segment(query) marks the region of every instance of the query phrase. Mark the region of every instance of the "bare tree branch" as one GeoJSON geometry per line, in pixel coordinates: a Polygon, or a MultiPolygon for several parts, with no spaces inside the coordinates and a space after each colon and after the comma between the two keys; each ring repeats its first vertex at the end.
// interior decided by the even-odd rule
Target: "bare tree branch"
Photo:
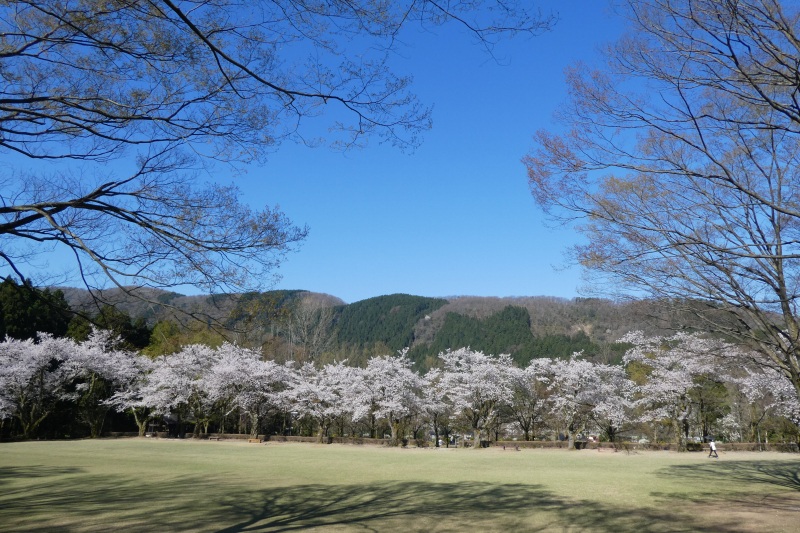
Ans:
{"type": "Polygon", "coordinates": [[[531,9],[521,0],[448,1],[284,0],[241,2],[234,0],[35,0],[0,2],[0,151],[16,156],[0,180],[0,260],[20,277],[38,259],[60,249],[73,253],[78,275],[91,290],[111,284],[129,291],[132,285],[166,288],[190,284],[206,290],[250,291],[269,285],[276,265],[308,234],[306,228],[294,226],[276,207],[253,211],[242,203],[235,188],[198,184],[197,170],[221,162],[236,166],[261,161],[284,140],[306,140],[305,119],[327,113],[332,146],[351,147],[371,138],[413,148],[430,125],[430,111],[410,92],[411,77],[390,70],[389,61],[405,26],[458,23],[487,45],[501,35],[537,34],[548,29],[555,19],[531,9]]]}
{"type": "Polygon", "coordinates": [[[715,331],[758,349],[800,389],[800,173],[800,109],[797,97],[800,75],[800,10],[773,0],[648,0],[627,3],[633,32],[606,50],[607,66],[597,71],[575,69],[569,73],[570,99],[560,115],[568,132],[563,134],[537,133],[535,150],[526,158],[532,193],[539,204],[556,218],[578,220],[587,242],[573,249],[575,259],[608,284],[602,286],[618,294],[653,296],[683,307],[689,328],[715,331]]]}

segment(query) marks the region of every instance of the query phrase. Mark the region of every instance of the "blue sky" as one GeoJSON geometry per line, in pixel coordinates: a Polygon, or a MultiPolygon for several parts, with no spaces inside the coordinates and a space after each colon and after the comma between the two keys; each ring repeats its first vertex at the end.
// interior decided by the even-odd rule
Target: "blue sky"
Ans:
{"type": "Polygon", "coordinates": [[[521,158],[532,148],[532,134],[539,128],[554,128],[553,113],[564,97],[564,68],[577,61],[594,62],[598,47],[615,39],[624,25],[604,1],[539,2],[544,9],[553,8],[561,17],[553,31],[538,37],[512,40],[497,47],[495,62],[458,27],[439,28],[435,33],[409,32],[395,68],[414,77],[413,90],[425,104],[433,106],[433,129],[425,134],[422,146],[411,154],[378,144],[345,153],[285,144],[264,165],[249,168],[247,175],[234,180],[254,207],[277,204],[296,223],[310,226],[310,235],[298,252],[290,255],[278,271],[282,278],[274,288],[307,290],[329,293],[349,302],[398,292],[427,296],[577,296],[581,281],[580,270],[565,267],[564,250],[578,238],[570,228],[552,229],[543,218],[530,195],[521,158]]]}
{"type": "MultiPolygon", "coordinates": [[[[310,227],[309,236],[296,253],[289,254],[277,272],[281,279],[271,288],[307,290],[331,294],[349,302],[397,292],[425,296],[557,296],[570,298],[578,295],[582,277],[579,268],[567,266],[564,252],[579,236],[570,228],[553,229],[539,212],[529,192],[522,157],[532,148],[532,134],[540,128],[556,128],[552,113],[565,98],[564,68],[578,61],[596,62],[598,47],[614,40],[623,30],[622,19],[612,13],[609,0],[535,1],[545,12],[554,11],[560,18],[552,31],[537,37],[506,40],[495,48],[496,61],[462,28],[453,24],[432,31],[408,30],[401,36],[405,43],[393,61],[396,74],[414,76],[412,89],[422,103],[433,107],[433,129],[424,134],[422,145],[411,154],[377,143],[345,153],[284,142],[264,164],[250,166],[244,175],[229,173],[222,167],[214,168],[214,180],[235,183],[253,209],[277,205],[296,224],[310,227]]],[[[68,256],[56,251],[35,264],[42,272],[57,270],[68,256]]],[[[179,292],[196,293],[189,287],[179,292]]]]}

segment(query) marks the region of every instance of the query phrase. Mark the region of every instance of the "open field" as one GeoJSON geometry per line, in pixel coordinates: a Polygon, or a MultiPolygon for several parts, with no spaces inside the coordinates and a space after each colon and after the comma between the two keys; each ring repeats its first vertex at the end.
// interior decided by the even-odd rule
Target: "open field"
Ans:
{"type": "Polygon", "coordinates": [[[0,531],[213,531],[217,532],[342,531],[454,532],[459,531],[625,531],[686,532],[703,530],[719,532],[795,532],[800,528],[800,458],[795,455],[747,452],[721,454],[720,460],[708,459],[705,453],[646,452],[628,455],[611,451],[394,449],[365,446],[221,442],[143,439],[0,443],[0,531]]]}

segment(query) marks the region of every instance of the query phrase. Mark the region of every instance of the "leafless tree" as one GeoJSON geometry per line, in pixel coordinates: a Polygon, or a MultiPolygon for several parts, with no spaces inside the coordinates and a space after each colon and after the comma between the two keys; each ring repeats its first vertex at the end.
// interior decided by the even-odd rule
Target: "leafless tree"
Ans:
{"type": "Polygon", "coordinates": [[[797,4],[766,0],[632,0],[625,2],[632,33],[607,48],[604,65],[594,70],[580,64],[568,72],[569,100],[559,115],[564,127],[559,133],[537,132],[535,149],[525,158],[533,196],[543,208],[560,220],[573,220],[587,239],[573,249],[575,259],[596,275],[604,290],[639,296],[646,295],[685,305],[686,327],[720,332],[756,348],[800,390],[800,323],[797,304],[800,287],[800,137],[800,14],[797,4]]]}
{"type": "Polygon", "coordinates": [[[357,145],[371,137],[403,146],[414,146],[430,124],[429,111],[410,93],[410,78],[390,71],[388,59],[397,47],[404,27],[413,22],[428,27],[456,21],[488,48],[503,34],[535,34],[548,28],[553,17],[544,17],[521,1],[403,1],[399,2],[290,0],[241,2],[229,0],[35,0],[0,2],[0,152],[6,156],[0,174],[0,260],[19,277],[40,267],[40,257],[60,248],[73,254],[80,275],[89,289],[105,285],[167,287],[189,284],[211,291],[256,289],[268,283],[275,264],[306,235],[306,228],[294,226],[276,207],[254,212],[243,204],[236,188],[198,184],[200,174],[213,176],[215,165],[261,161],[284,140],[317,143],[317,132],[331,126],[326,140],[343,147],[357,145]]]}
{"type": "Polygon", "coordinates": [[[305,362],[318,362],[321,355],[331,347],[334,335],[333,326],[335,315],[333,303],[327,295],[316,293],[306,293],[295,301],[291,308],[291,313],[288,319],[287,331],[294,358],[305,362]]]}

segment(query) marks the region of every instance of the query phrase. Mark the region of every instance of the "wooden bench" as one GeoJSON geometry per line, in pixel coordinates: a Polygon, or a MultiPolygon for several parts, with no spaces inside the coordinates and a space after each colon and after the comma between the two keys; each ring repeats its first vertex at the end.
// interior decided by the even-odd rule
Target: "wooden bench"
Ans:
{"type": "Polygon", "coordinates": [[[261,439],[255,438],[256,439],[250,438],[252,439],[248,439],[248,443],[261,443],[262,441],[261,439]]]}
{"type": "Polygon", "coordinates": [[[209,439],[207,440],[213,440],[218,441],[222,438],[219,436],[211,436],[207,438],[209,439]]]}

